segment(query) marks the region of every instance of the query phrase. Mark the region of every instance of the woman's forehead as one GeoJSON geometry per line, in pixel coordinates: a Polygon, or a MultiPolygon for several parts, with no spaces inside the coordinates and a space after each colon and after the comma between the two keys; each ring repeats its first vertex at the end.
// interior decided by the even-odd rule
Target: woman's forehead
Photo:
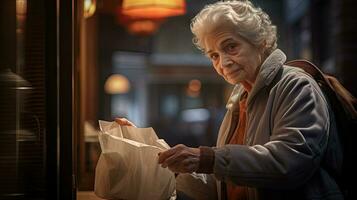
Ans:
{"type": "Polygon", "coordinates": [[[228,41],[239,41],[243,40],[238,34],[230,30],[220,30],[216,31],[206,35],[205,39],[204,37],[204,42],[205,52],[207,52],[211,50],[213,50],[220,47],[220,45],[221,45],[228,41]]]}

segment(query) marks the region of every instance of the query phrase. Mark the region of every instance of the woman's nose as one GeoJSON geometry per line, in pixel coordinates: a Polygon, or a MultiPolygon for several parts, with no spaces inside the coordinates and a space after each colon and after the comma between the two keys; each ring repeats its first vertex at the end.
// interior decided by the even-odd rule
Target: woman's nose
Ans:
{"type": "Polygon", "coordinates": [[[233,61],[228,57],[230,56],[225,55],[221,55],[221,64],[222,68],[229,67],[233,64],[233,61]]]}

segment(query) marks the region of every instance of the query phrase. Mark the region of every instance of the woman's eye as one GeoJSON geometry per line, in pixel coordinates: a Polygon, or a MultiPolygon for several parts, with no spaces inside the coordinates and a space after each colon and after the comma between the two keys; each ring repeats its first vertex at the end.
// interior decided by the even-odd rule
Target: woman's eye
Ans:
{"type": "Polygon", "coordinates": [[[212,54],[209,56],[211,60],[217,60],[218,58],[218,54],[212,54]]]}
{"type": "Polygon", "coordinates": [[[237,45],[235,44],[230,44],[226,46],[226,51],[229,53],[235,53],[237,50],[237,45]]]}

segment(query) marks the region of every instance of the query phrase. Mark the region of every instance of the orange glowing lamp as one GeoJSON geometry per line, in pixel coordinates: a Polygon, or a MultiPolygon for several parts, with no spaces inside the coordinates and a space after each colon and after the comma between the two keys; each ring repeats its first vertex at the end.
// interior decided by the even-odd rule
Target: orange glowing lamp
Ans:
{"type": "Polygon", "coordinates": [[[137,18],[144,18],[148,19],[148,18],[152,19],[157,18],[163,18],[185,14],[186,10],[185,0],[123,0],[122,9],[122,14],[125,15],[137,18]]]}
{"type": "Polygon", "coordinates": [[[135,35],[150,35],[156,32],[159,27],[161,22],[160,21],[148,20],[136,20],[138,21],[133,21],[127,25],[127,28],[129,32],[135,35]]]}
{"type": "Polygon", "coordinates": [[[118,7],[117,12],[118,13],[117,17],[117,21],[126,28],[129,33],[134,35],[138,35],[147,36],[155,33],[159,28],[159,26],[166,20],[163,18],[147,18],[133,17],[126,15],[123,14],[123,10],[122,7],[118,7]]]}

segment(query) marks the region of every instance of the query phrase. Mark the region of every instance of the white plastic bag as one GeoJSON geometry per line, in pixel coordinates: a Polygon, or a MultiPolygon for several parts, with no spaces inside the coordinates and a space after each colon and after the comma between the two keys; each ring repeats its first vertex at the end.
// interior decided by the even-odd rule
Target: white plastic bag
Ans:
{"type": "Polygon", "coordinates": [[[175,199],[175,177],[173,173],[166,168],[162,168],[158,163],[158,153],[166,149],[170,148],[165,141],[159,139],[152,128],[140,128],[125,126],[121,126],[114,122],[99,121],[101,131],[99,133],[99,140],[102,151],[96,167],[95,184],[94,188],[96,196],[107,199],[128,199],[126,200],[147,199],[157,200],[166,199],[175,199]]]}

